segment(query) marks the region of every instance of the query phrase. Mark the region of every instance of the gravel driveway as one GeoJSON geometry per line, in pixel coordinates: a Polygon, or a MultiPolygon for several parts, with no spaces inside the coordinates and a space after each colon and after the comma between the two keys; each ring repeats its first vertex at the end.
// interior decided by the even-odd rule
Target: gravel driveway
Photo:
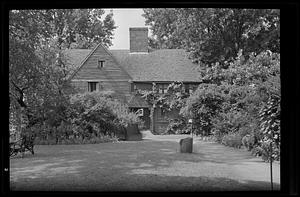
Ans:
{"type": "MultiPolygon", "coordinates": [[[[269,164],[264,162],[259,158],[252,157],[249,152],[243,149],[235,149],[211,142],[204,142],[195,138],[193,147],[194,151],[192,154],[178,152],[179,146],[178,141],[185,136],[154,136],[143,133],[144,140],[140,141],[126,141],[115,143],[109,143],[82,145],[43,145],[35,146],[35,155],[27,153],[23,159],[19,158],[12,158],[10,161],[10,183],[12,191],[30,190],[33,191],[229,191],[270,190],[270,179],[269,164]]],[[[274,187],[277,191],[280,187],[280,167],[279,163],[274,163],[273,167],[274,187]]]]}

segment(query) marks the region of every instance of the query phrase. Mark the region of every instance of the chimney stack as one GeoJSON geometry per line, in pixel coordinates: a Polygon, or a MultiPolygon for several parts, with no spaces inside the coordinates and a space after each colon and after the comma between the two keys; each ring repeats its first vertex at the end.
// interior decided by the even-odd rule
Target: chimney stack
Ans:
{"type": "Polygon", "coordinates": [[[148,28],[146,27],[136,27],[134,28],[129,28],[130,38],[130,53],[146,52],[147,54],[148,50],[148,28]]]}

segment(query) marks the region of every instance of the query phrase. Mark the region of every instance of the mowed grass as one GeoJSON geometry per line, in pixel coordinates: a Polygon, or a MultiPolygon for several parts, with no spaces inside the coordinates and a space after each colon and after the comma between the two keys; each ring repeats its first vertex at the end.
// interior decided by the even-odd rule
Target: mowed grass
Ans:
{"type": "MultiPolygon", "coordinates": [[[[41,145],[35,146],[35,156],[27,152],[24,159],[18,157],[10,159],[10,186],[12,191],[231,191],[270,190],[269,175],[269,164],[262,162],[260,158],[254,158],[250,153],[245,150],[237,150],[214,143],[196,141],[194,145],[194,153],[190,154],[178,153],[179,145],[177,140],[158,140],[152,140],[134,141],[111,143],[76,145],[41,145]]],[[[279,163],[273,165],[274,171],[274,185],[276,190],[280,189],[279,178],[279,163]]]]}

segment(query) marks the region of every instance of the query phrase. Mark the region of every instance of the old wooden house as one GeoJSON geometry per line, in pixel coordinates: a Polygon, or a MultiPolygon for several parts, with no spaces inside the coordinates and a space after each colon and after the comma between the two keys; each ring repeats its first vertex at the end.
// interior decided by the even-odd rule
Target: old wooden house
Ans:
{"type": "Polygon", "coordinates": [[[186,92],[192,92],[200,82],[197,65],[193,64],[188,58],[188,54],[182,49],[165,49],[149,51],[148,46],[148,28],[129,28],[130,38],[130,50],[109,50],[99,43],[93,50],[77,49],[69,50],[67,54],[69,58],[77,68],[70,78],[71,82],[79,92],[90,91],[112,90],[117,93],[123,101],[127,103],[132,110],[141,112],[141,117],[145,122],[145,127],[152,130],[156,133],[164,132],[168,123],[168,118],[178,116],[178,112],[174,111],[168,112],[164,111],[159,108],[155,108],[153,116],[153,122],[150,122],[150,106],[141,98],[134,95],[133,92],[137,89],[148,90],[152,89],[153,81],[157,84],[160,93],[164,93],[171,82],[178,81],[182,81],[185,87],[186,92]]]}

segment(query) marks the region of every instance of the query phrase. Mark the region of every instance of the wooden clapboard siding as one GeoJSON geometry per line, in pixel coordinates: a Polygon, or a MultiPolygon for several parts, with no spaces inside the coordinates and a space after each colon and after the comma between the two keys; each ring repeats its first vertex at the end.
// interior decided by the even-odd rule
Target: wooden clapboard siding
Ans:
{"type": "MultiPolygon", "coordinates": [[[[130,83],[127,81],[106,81],[96,80],[95,78],[94,82],[99,82],[99,85],[101,85],[103,89],[99,89],[102,90],[112,90],[120,94],[128,95],[130,90],[130,83]]],[[[88,82],[90,81],[85,80],[81,80],[79,81],[72,81],[72,84],[78,92],[83,92],[88,91],[88,82]]]]}
{"type": "Polygon", "coordinates": [[[83,92],[88,90],[88,82],[100,82],[104,90],[112,90],[120,94],[129,94],[130,90],[130,85],[129,80],[131,79],[129,75],[120,67],[116,61],[106,49],[102,45],[98,45],[96,49],[92,51],[92,55],[91,53],[83,64],[75,74],[72,79],[72,83],[78,91],[83,92]],[[104,60],[104,67],[100,69],[98,67],[98,60],[104,60]]]}
{"type": "Polygon", "coordinates": [[[92,53],[85,62],[83,66],[79,69],[73,78],[73,80],[80,79],[80,80],[87,79],[85,80],[93,79],[97,79],[103,81],[103,80],[110,81],[115,80],[126,81],[130,80],[130,76],[125,72],[121,68],[109,53],[100,45],[98,45],[97,49],[92,52],[92,53]],[[99,69],[98,66],[98,60],[103,60],[105,61],[104,66],[104,68],[99,69]]]}

